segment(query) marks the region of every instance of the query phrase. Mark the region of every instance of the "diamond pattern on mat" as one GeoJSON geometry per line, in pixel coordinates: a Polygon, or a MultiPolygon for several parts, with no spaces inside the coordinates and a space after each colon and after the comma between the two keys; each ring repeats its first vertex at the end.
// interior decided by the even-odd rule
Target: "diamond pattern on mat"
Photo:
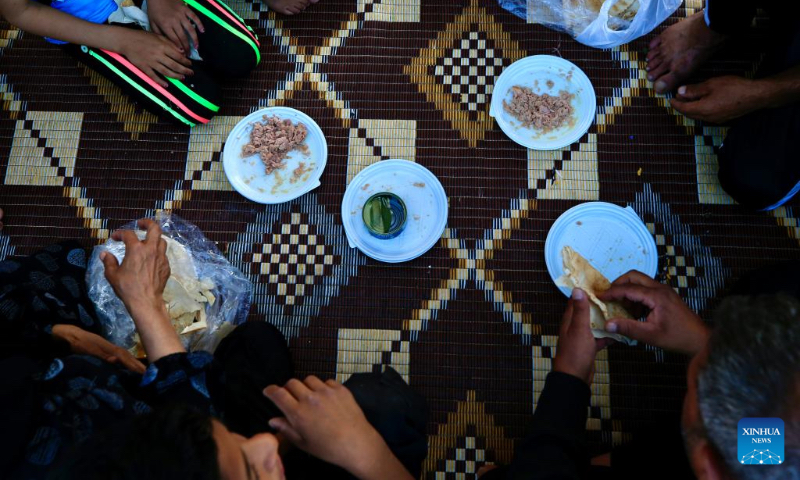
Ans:
{"type": "MultiPolygon", "coordinates": [[[[476,112],[480,109],[485,109],[488,102],[491,97],[495,75],[499,75],[510,62],[502,57],[502,50],[494,48],[494,43],[483,31],[479,30],[477,25],[471,25],[471,31],[463,32],[461,39],[457,39],[446,55],[437,59],[435,65],[430,67],[435,78],[441,81],[453,96],[453,100],[469,112],[476,112]]],[[[472,114],[471,119],[476,120],[476,116],[472,114]]]]}
{"type": "Polygon", "coordinates": [[[359,267],[365,262],[365,257],[349,246],[340,220],[325,211],[324,207],[319,205],[315,194],[308,194],[285,204],[266,206],[227,249],[230,262],[243,271],[254,285],[253,302],[260,317],[278,327],[287,338],[297,336],[330,300],[339,294],[340,288],[348,284],[352,276],[357,276],[359,267]]]}
{"type": "Polygon", "coordinates": [[[471,0],[469,5],[437,34],[403,69],[420,93],[439,110],[461,137],[473,148],[494,126],[494,119],[489,116],[487,87],[493,84],[493,77],[487,75],[489,71],[499,75],[502,67],[528,55],[515,40],[504,29],[503,25],[481,6],[479,0],[471,0]],[[491,67],[486,76],[481,78],[480,67],[491,67]],[[502,65],[495,65],[496,59],[501,59],[502,65]]]}
{"type": "Polygon", "coordinates": [[[701,239],[692,233],[690,227],[682,222],[680,216],[672,213],[669,205],[661,200],[660,195],[654,192],[649,184],[645,184],[644,190],[636,195],[636,200],[630,205],[645,223],[655,237],[661,262],[659,273],[661,280],[672,286],[694,311],[699,312],[705,308],[708,300],[716,295],[718,290],[722,288],[727,272],[720,259],[714,255],[710,248],[704,246],[701,239]]]}
{"type": "Polygon", "coordinates": [[[513,442],[507,438],[503,427],[497,425],[493,416],[486,412],[484,403],[476,400],[476,391],[468,390],[465,401],[458,402],[455,411],[448,413],[446,423],[438,425],[435,433],[429,435],[429,454],[423,465],[423,478],[430,480],[442,480],[475,478],[475,473],[483,464],[509,463],[513,455],[513,442]]]}
{"type": "Polygon", "coordinates": [[[250,263],[249,273],[256,276],[258,283],[267,284],[269,293],[275,295],[278,303],[286,305],[302,305],[307,294],[311,294],[315,284],[319,283],[319,278],[331,274],[333,265],[341,263],[341,257],[334,254],[333,248],[325,243],[325,235],[318,235],[316,226],[309,224],[307,215],[299,213],[288,213],[283,216],[281,224],[271,233],[264,233],[259,242],[252,243],[252,251],[243,254],[243,260],[250,263]]]}
{"type": "Polygon", "coordinates": [[[456,447],[448,449],[447,459],[437,462],[439,467],[432,477],[437,480],[459,480],[473,477],[481,466],[495,463],[491,461],[487,461],[486,439],[478,435],[475,425],[469,425],[466,430],[466,435],[457,439],[456,447]]]}

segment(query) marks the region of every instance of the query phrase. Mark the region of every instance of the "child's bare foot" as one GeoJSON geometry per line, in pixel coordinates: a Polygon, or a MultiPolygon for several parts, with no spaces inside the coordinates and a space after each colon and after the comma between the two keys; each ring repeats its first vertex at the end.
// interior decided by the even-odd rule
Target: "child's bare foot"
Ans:
{"type": "Polygon", "coordinates": [[[686,79],[701,65],[727,40],[727,36],[715,32],[706,25],[703,12],[701,11],[669,27],[650,43],[647,58],[648,80],[653,81],[656,92],[665,93],[673,90],[686,79]]]}
{"type": "Polygon", "coordinates": [[[320,0],[266,0],[269,8],[279,13],[286,15],[292,15],[300,13],[311,4],[317,3],[320,0]]]}

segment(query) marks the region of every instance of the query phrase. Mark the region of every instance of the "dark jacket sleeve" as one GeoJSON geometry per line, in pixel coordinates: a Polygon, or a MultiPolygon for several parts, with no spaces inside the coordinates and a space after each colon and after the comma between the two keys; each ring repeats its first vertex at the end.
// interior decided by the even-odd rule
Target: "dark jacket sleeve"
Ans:
{"type": "Polygon", "coordinates": [[[560,372],[551,372],[547,378],[535,411],[529,434],[518,447],[508,475],[509,480],[554,480],[583,478],[589,463],[589,458],[585,443],[586,425],[590,395],[590,390],[586,383],[576,377],[560,372]]]}
{"type": "Polygon", "coordinates": [[[143,377],[140,385],[145,399],[151,406],[156,407],[171,404],[178,404],[191,407],[203,413],[214,414],[208,384],[211,378],[216,374],[217,367],[212,355],[206,352],[199,352],[187,353],[183,352],[166,356],[149,365],[143,377]]]}

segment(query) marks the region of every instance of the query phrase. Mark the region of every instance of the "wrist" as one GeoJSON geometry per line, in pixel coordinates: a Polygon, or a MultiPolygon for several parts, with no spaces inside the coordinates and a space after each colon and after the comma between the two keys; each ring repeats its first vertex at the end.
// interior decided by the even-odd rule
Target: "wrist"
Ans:
{"type": "Polygon", "coordinates": [[[352,455],[352,465],[342,467],[361,480],[369,480],[381,478],[380,472],[383,466],[387,464],[387,459],[393,457],[391,450],[377,431],[373,429],[369,437],[364,439],[361,443],[365,448],[361,448],[355,449],[352,455]]]}
{"type": "Polygon", "coordinates": [[[590,367],[587,371],[583,369],[577,368],[573,365],[559,361],[558,356],[553,362],[553,371],[569,375],[576,378],[589,385],[591,385],[592,377],[592,370],[590,367]]]}
{"type": "Polygon", "coordinates": [[[699,326],[691,342],[683,352],[691,357],[692,357],[698,354],[706,346],[711,334],[711,329],[703,323],[701,319],[698,317],[699,326]]]}
{"type": "Polygon", "coordinates": [[[106,26],[108,30],[107,38],[109,39],[109,45],[108,49],[113,52],[127,56],[126,52],[127,46],[132,42],[126,41],[126,30],[121,27],[113,26],[106,26]]]}
{"type": "Polygon", "coordinates": [[[150,323],[160,321],[169,321],[169,316],[164,301],[158,298],[152,298],[148,297],[144,299],[133,299],[129,301],[124,301],[126,308],[133,319],[135,324],[144,323],[150,323]]]}
{"type": "Polygon", "coordinates": [[[771,108],[776,106],[777,100],[778,86],[772,79],[757,79],[752,81],[752,86],[751,91],[755,101],[754,103],[760,108],[771,108]]]}

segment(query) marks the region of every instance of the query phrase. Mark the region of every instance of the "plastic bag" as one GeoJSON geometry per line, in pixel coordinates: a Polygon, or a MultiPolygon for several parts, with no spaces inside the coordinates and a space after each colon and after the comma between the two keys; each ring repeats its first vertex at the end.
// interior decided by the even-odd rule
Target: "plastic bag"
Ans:
{"type": "Polygon", "coordinates": [[[538,23],[555,30],[567,33],[584,45],[599,48],[612,48],[632,41],[652,31],[672,14],[681,4],[683,0],[497,0],[501,7],[531,23],[538,23]]]}
{"type": "MultiPolygon", "coordinates": [[[[182,257],[181,265],[171,265],[171,282],[179,271],[188,276],[193,270],[196,275],[198,289],[209,287],[205,294],[206,299],[202,298],[206,328],[187,328],[188,332],[180,335],[185,347],[190,351],[203,350],[213,352],[219,342],[235,325],[244,322],[249,311],[252,285],[239,270],[228,262],[213,242],[209,241],[197,227],[175,215],[165,213],[151,218],[161,226],[162,237],[176,241],[168,243],[182,257]]],[[[88,265],[86,278],[89,298],[93,301],[106,338],[113,343],[137,353],[137,335],[132,318],[105,277],[103,264],[99,257],[101,252],[108,251],[121,263],[125,254],[125,243],[109,239],[105,244],[95,247],[88,265]]],[[[121,228],[142,232],[134,221],[121,228]]]]}

